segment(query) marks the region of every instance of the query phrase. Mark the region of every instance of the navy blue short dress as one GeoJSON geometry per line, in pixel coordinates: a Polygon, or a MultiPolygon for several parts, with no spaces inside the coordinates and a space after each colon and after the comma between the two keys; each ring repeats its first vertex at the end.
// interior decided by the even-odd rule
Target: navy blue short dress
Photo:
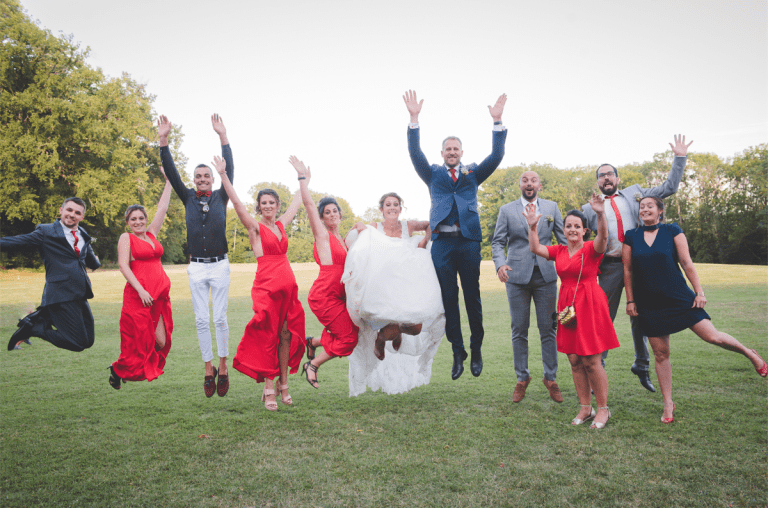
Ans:
{"type": "Polygon", "coordinates": [[[683,232],[677,223],[659,225],[659,230],[652,245],[647,245],[642,227],[626,232],[624,243],[632,248],[632,260],[634,299],[638,311],[641,330],[646,336],[657,337],[669,335],[689,328],[704,319],[710,319],[709,315],[702,309],[692,307],[695,299],[695,294],[688,286],[678,264],[679,262],[674,242],[674,238],[683,232]]]}

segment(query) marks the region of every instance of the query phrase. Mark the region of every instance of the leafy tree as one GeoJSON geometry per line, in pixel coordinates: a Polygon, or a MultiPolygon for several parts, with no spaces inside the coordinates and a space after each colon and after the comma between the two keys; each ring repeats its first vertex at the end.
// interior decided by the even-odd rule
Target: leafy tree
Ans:
{"type": "MultiPolygon", "coordinates": [[[[0,163],[5,177],[0,182],[0,190],[6,198],[0,202],[3,235],[27,234],[39,223],[53,221],[64,199],[70,196],[81,196],[88,206],[83,224],[95,240],[93,248],[102,260],[116,259],[117,238],[125,229],[123,213],[129,204],[140,203],[148,206],[151,215],[164,185],[164,179],[158,168],[159,158],[153,142],[157,137],[154,131],[152,105],[154,97],[126,74],[118,78],[108,78],[99,70],[87,65],[88,49],[80,49],[71,36],[56,37],[30,19],[17,0],[4,0],[0,5],[0,32],[4,41],[0,48],[0,163]]],[[[160,239],[165,245],[165,260],[175,261],[183,259],[184,222],[179,203],[172,202],[160,239]]],[[[36,256],[22,254],[7,258],[11,265],[40,263],[36,256]]]]}

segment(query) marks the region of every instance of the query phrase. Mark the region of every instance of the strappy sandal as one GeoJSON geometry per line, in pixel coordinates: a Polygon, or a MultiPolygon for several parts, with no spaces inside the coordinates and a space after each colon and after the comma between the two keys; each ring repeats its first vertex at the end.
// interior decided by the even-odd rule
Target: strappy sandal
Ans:
{"type": "Polygon", "coordinates": [[[756,350],[752,349],[750,350],[761,359],[763,361],[763,365],[760,369],[754,368],[761,377],[765,377],[768,376],[768,362],[767,362],[758,354],[756,350]]]}
{"type": "Polygon", "coordinates": [[[315,339],[311,336],[307,336],[306,339],[307,358],[311,361],[315,358],[315,353],[317,346],[313,346],[313,339],[315,339]]]}
{"type": "Polygon", "coordinates": [[[598,407],[598,411],[599,410],[603,409],[608,410],[608,419],[603,423],[597,422],[593,422],[591,426],[589,427],[592,429],[603,429],[610,419],[611,418],[611,414],[609,409],[606,405],[605,407],[598,407]]]}
{"type": "Polygon", "coordinates": [[[111,387],[118,391],[121,387],[121,382],[124,383],[125,381],[116,374],[112,365],[108,366],[108,370],[110,370],[110,375],[108,381],[111,387]]]}
{"type": "Polygon", "coordinates": [[[281,393],[281,397],[280,399],[281,403],[285,404],[286,405],[292,405],[292,399],[289,393],[287,396],[288,397],[284,397],[282,393],[285,389],[286,392],[288,389],[288,385],[287,383],[283,385],[281,385],[278,381],[278,389],[281,393]]]}
{"type": "Polygon", "coordinates": [[[588,415],[583,419],[578,418],[578,416],[571,421],[572,425],[580,425],[587,421],[594,419],[596,415],[596,411],[592,408],[591,404],[587,405],[581,405],[582,408],[587,408],[588,406],[591,410],[589,415],[588,415]]]}
{"type": "Polygon", "coordinates": [[[661,422],[666,424],[670,424],[674,422],[674,415],[676,407],[674,401],[673,404],[672,417],[670,418],[664,418],[662,414],[661,421],[661,422]]]}
{"type": "Polygon", "coordinates": [[[270,396],[274,396],[276,393],[274,389],[268,389],[265,387],[262,394],[261,401],[265,403],[265,408],[270,411],[276,411],[278,407],[276,401],[266,401],[266,397],[270,396]]]}
{"type": "Polygon", "coordinates": [[[217,369],[213,367],[213,374],[210,376],[205,375],[204,380],[204,390],[205,396],[209,398],[213,396],[216,391],[216,383],[217,369]]]}
{"type": "Polygon", "coordinates": [[[319,387],[319,383],[317,379],[317,375],[318,367],[311,363],[312,362],[306,362],[303,366],[303,370],[302,372],[305,376],[307,381],[313,388],[318,389],[319,387]],[[309,377],[309,372],[310,370],[315,373],[315,379],[310,381],[309,377]]]}

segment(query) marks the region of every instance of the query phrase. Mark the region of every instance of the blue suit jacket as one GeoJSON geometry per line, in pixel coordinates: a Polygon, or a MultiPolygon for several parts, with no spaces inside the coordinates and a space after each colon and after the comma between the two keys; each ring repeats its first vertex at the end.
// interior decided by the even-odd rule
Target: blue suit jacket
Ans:
{"type": "Polygon", "coordinates": [[[32,233],[8,237],[0,239],[0,249],[4,250],[21,247],[37,246],[44,263],[46,271],[46,283],[42,298],[41,307],[56,303],[93,298],[90,281],[85,268],[96,269],[101,266],[91,247],[91,238],[82,227],[78,227],[78,234],[82,241],[80,248],[80,255],[77,256],[65,237],[58,218],[53,224],[39,224],[32,233]]]}
{"type": "Polygon", "coordinates": [[[491,175],[500,164],[505,152],[506,130],[493,131],[492,153],[480,164],[473,163],[468,165],[460,164],[457,182],[453,182],[445,165],[430,165],[420,147],[420,129],[408,127],[408,144],[410,157],[419,176],[428,186],[431,198],[430,225],[432,229],[432,240],[437,238],[437,227],[450,213],[455,202],[459,215],[459,224],[463,237],[478,241],[483,240],[478,213],[477,196],[478,187],[491,175]]]}

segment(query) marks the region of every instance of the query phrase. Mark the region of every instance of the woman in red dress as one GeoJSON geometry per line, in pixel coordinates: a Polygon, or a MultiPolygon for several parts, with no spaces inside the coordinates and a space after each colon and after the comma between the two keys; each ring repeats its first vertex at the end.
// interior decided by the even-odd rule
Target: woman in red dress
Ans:
{"type": "Polygon", "coordinates": [[[169,297],[170,281],[161,264],[163,248],[156,237],[164,221],[170,200],[171,188],[170,182],[166,179],[166,184],[161,196],[152,222],[147,228],[147,213],[142,205],[131,205],[126,209],[125,220],[132,233],[122,233],[118,243],[118,259],[119,269],[127,281],[124,291],[123,306],[120,319],[121,351],[119,359],[110,366],[109,384],[115,389],[120,389],[121,382],[130,381],[154,380],[162,374],[171,345],[171,335],[173,328],[171,305],[169,297]]]}
{"type": "Polygon", "coordinates": [[[542,215],[523,212],[529,226],[529,246],[531,251],[547,260],[554,259],[561,282],[557,309],[560,311],[571,305],[575,308],[575,326],[559,324],[557,331],[557,350],[567,355],[572,367],[574,383],[581,406],[579,414],[572,420],[572,424],[577,425],[594,418],[591,428],[603,429],[611,415],[607,404],[608,380],[600,359],[602,352],[620,346],[609,313],[607,297],[597,282],[598,267],[607,246],[608,231],[603,198],[594,193],[589,204],[597,215],[598,230],[594,241],[584,241],[590,233],[586,226],[586,218],[580,211],[572,210],[565,216],[564,229],[567,245],[541,246],[536,227],[542,215]],[[594,411],[591,404],[590,387],[594,392],[598,410],[594,411]]]}
{"type": "Polygon", "coordinates": [[[277,193],[269,188],[258,192],[256,212],[262,216],[258,222],[253,218],[238,197],[226,174],[226,164],[223,158],[216,156],[213,163],[222,180],[222,184],[240,220],[247,230],[252,250],[258,262],[258,266],[252,290],[254,316],[247,325],[233,361],[234,368],[259,382],[266,381],[261,400],[269,411],[276,411],[277,407],[274,379],[279,376],[278,388],[282,404],[291,405],[292,399],[288,392],[287,378],[289,373],[296,373],[304,353],[305,314],[298,297],[298,287],[287,256],[288,241],[285,228],[293,219],[301,204],[298,191],[284,214],[277,218],[281,203],[277,193]]]}
{"type": "Polygon", "coordinates": [[[314,388],[318,388],[317,373],[319,366],[332,358],[350,355],[357,344],[359,328],[352,322],[347,310],[345,288],[341,282],[347,251],[344,241],[339,232],[339,225],[341,218],[340,210],[337,201],[330,197],[323,198],[316,209],[308,187],[310,172],[303,162],[291,155],[290,162],[297,171],[301,194],[315,240],[313,253],[316,261],[320,266],[320,272],[308,295],[309,306],[321,324],[325,327],[320,338],[307,337],[308,357],[310,361],[304,363],[303,370],[307,380],[314,388]],[[315,355],[315,349],[322,344],[323,350],[315,355]]]}

